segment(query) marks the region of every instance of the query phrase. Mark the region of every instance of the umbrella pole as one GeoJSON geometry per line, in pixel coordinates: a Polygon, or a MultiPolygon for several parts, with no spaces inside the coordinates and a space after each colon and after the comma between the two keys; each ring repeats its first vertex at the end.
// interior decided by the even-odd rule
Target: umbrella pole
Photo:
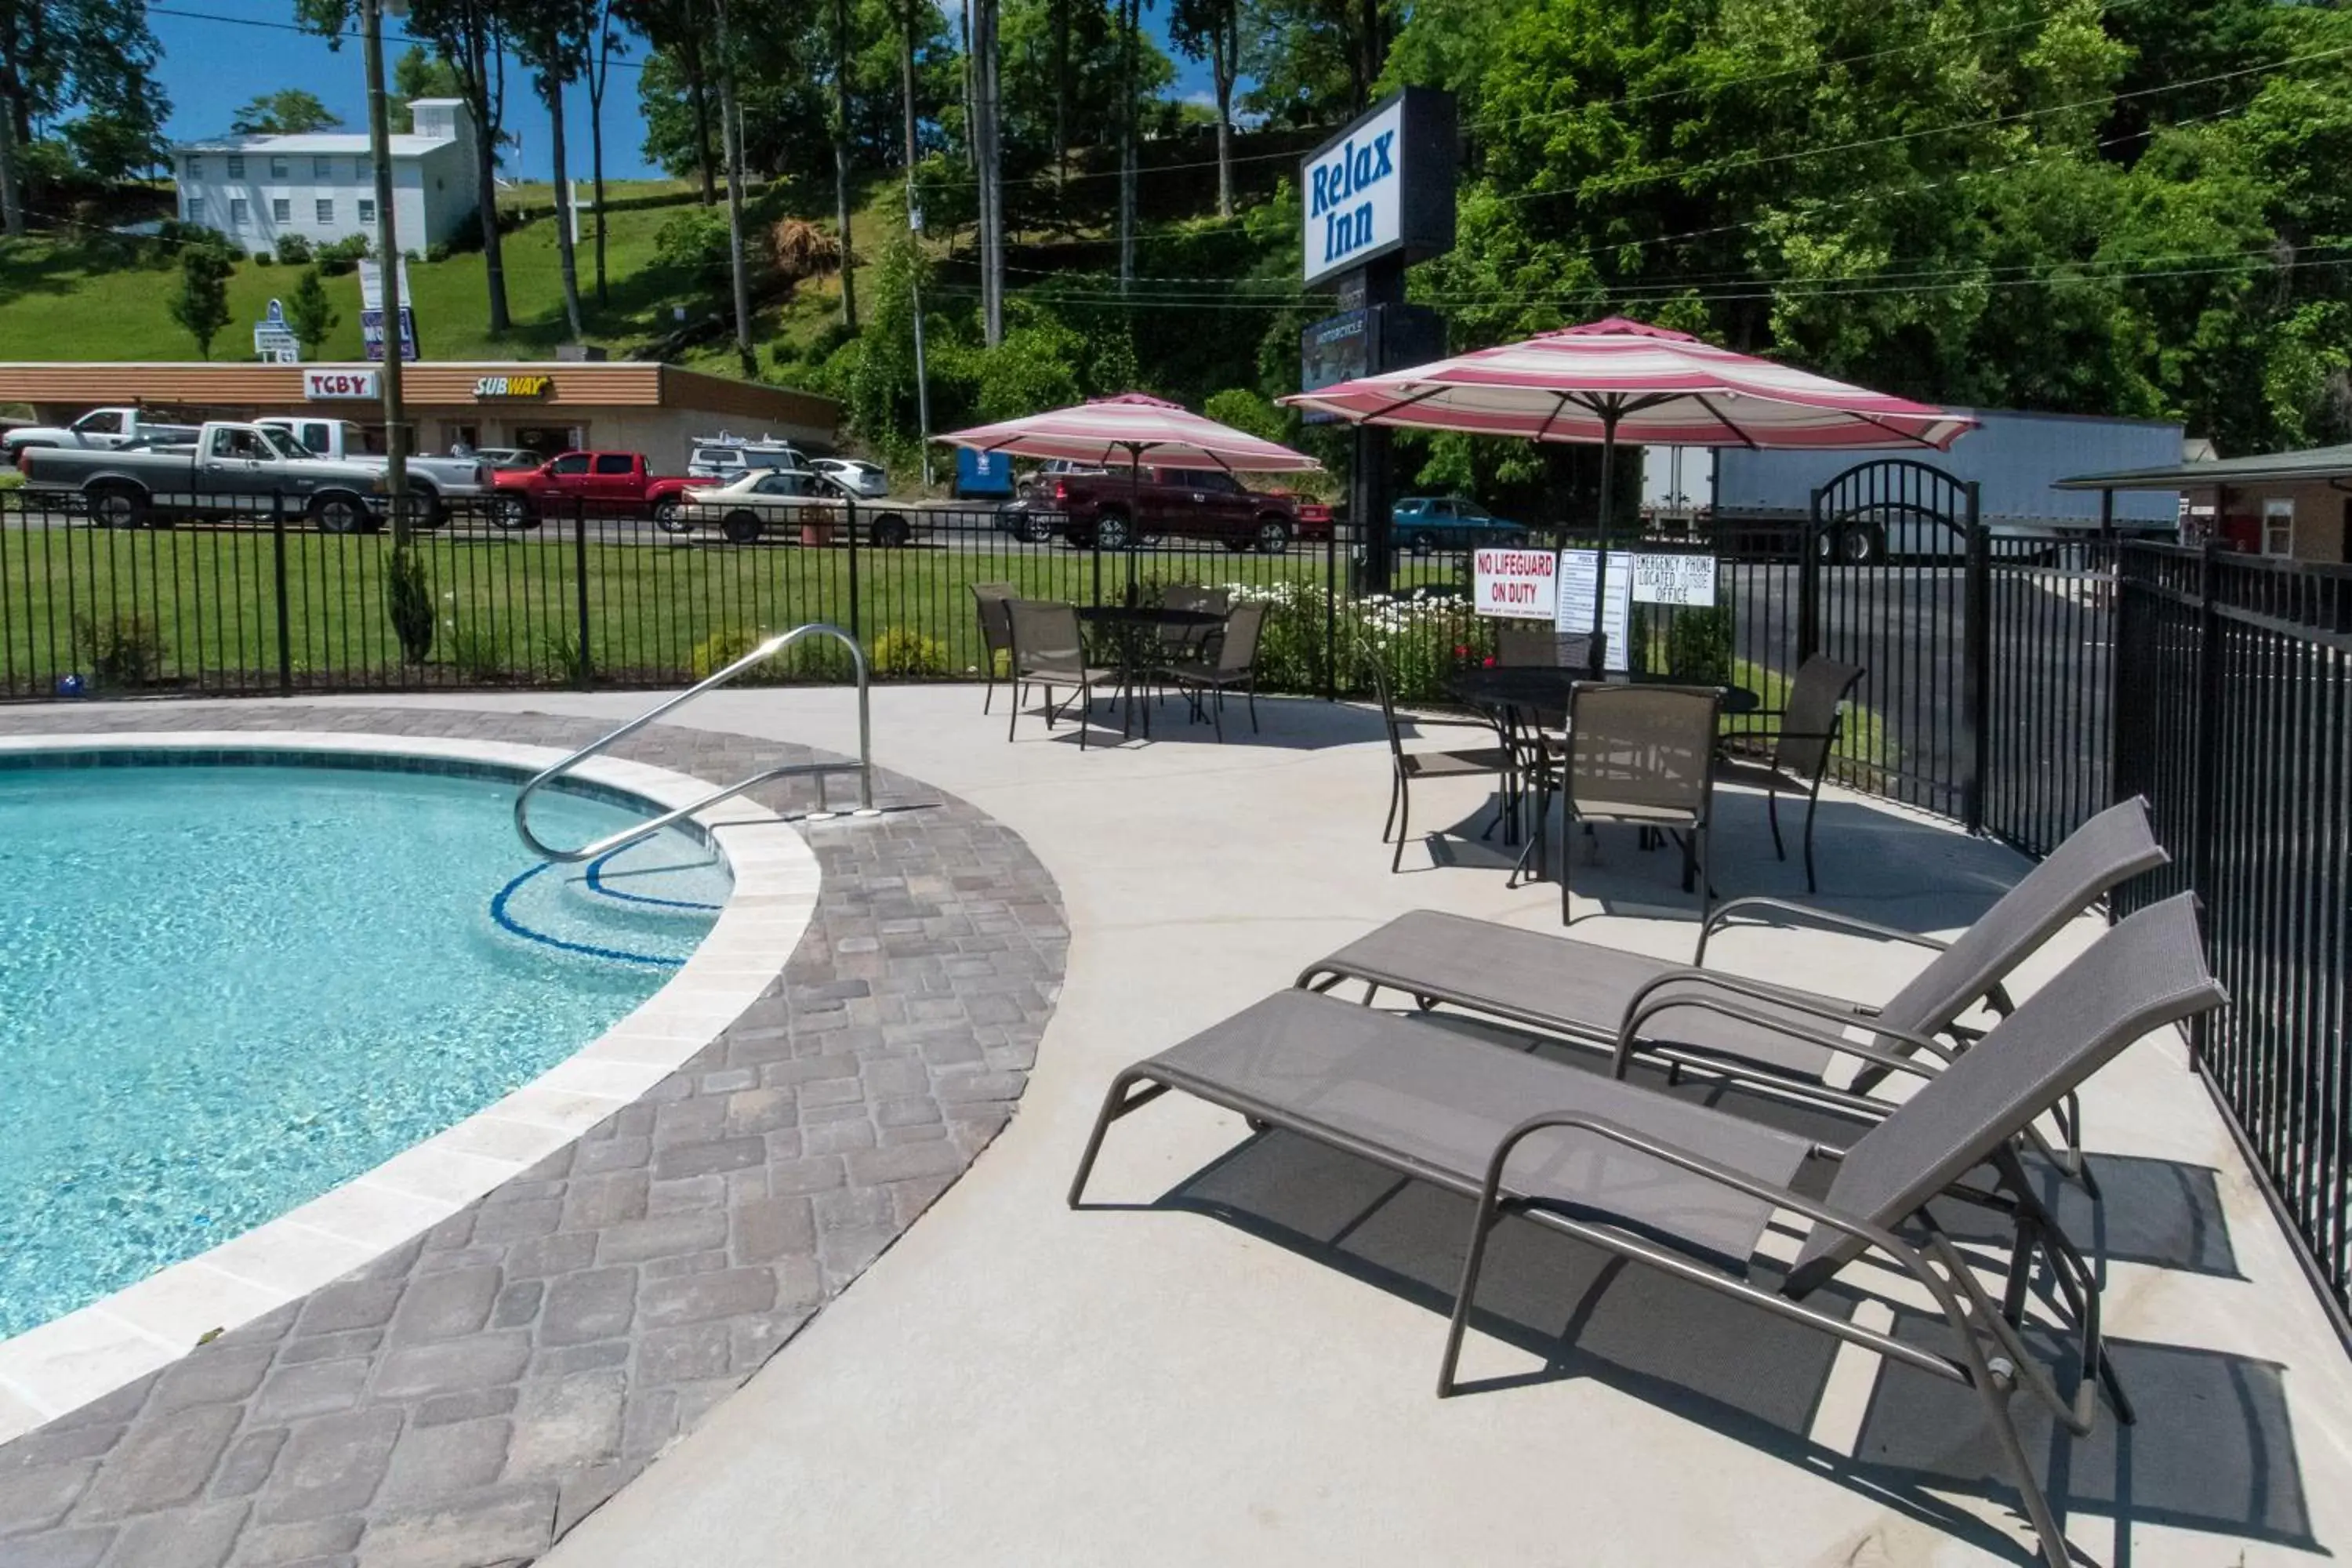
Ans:
{"type": "Polygon", "coordinates": [[[1139,505],[1139,479],[1140,445],[1131,445],[1130,449],[1130,488],[1129,528],[1126,552],[1127,560],[1125,604],[1132,609],[1139,598],[1136,561],[1140,531],[1139,505]]]}
{"type": "Polygon", "coordinates": [[[1606,664],[1603,645],[1611,518],[1611,503],[1617,430],[1622,410],[1613,397],[1601,407],[1603,437],[1601,447],[1600,486],[1596,555],[1596,575],[1589,650],[1589,679],[1601,679],[1606,664]]]}

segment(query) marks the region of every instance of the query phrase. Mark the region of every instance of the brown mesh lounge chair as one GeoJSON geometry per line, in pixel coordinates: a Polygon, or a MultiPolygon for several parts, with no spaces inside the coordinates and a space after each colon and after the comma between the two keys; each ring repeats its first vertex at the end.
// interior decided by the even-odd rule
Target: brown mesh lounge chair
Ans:
{"type": "Polygon", "coordinates": [[[1713,890],[1707,876],[1707,837],[1711,816],[1713,766],[1721,696],[1719,688],[1581,682],[1571,688],[1567,736],[1559,775],[1564,808],[1560,873],[1562,922],[1571,921],[1571,868],[1575,826],[1604,822],[1628,824],[1675,837],[1685,851],[1685,887],[1696,879],[1704,912],[1712,903],[1713,890]]]}
{"type": "MultiPolygon", "coordinates": [[[[1784,1085],[1843,1109],[1876,1113],[1879,1104],[1861,1098],[1882,1076],[1867,1068],[1843,1091],[1824,1081],[1840,1054],[1822,1038],[1856,1022],[1883,1030],[1874,1043],[1888,1053],[1907,1054],[1923,1036],[1966,1045],[1975,1036],[1956,1021],[1980,1002],[2006,1011],[2005,979],[2059,930],[2128,879],[2169,862],[2153,836],[2145,802],[2134,797],[2091,818],[2032,868],[1963,933],[1950,942],[1779,900],[1748,897],[1723,904],[1702,927],[1696,963],[1703,967],[1708,937],[1727,925],[1749,919],[1786,920],[1927,948],[1935,956],[1882,1007],[1773,985],[1567,938],[1424,910],[1404,914],[1301,971],[1297,985],[1323,992],[1344,981],[1362,982],[1368,1004],[1385,989],[1412,996],[1424,1008],[1445,1005],[1618,1052],[1621,1064],[1634,1053],[1771,1086],[1784,1085]],[[1774,1020],[1772,1026],[1691,1009],[1653,1014],[1656,1030],[1627,1029],[1633,1016],[1697,984],[1717,994],[1739,994],[1749,1012],[1774,1020]]],[[[2061,1165],[2092,1184],[2078,1155],[2079,1121],[2063,1117],[2069,1149],[2061,1165]]]]}
{"type": "Polygon", "coordinates": [[[2095,1276],[2035,1200],[2011,1141],[2108,1060],[2145,1035],[2221,1005],[2227,998],[2207,972],[2188,894],[2144,910],[2106,933],[2073,964],[1850,1147],[1839,1152],[1703,1106],[1471,1040],[1421,1022],[1294,990],[1270,999],[1123,1072],[1112,1084],[1068,1193],[1076,1208],[1108,1124],[1173,1088],[1477,1202],[1441,1363],[1438,1394],[1454,1393],[1459,1352],[1494,1223],[1511,1214],[1827,1332],[1915,1370],[1974,1389],[2050,1568],[2069,1568],[2068,1547],[2024,1450],[2008,1405],[2021,1388],[2076,1436],[2090,1433],[2102,1382],[2122,1422],[2134,1419],[2104,1352],[2095,1276]],[[1998,1305],[1925,1205],[1989,1163],[2002,1184],[1985,1198],[2017,1222],[2005,1300],[1998,1305]],[[1867,1274],[1846,1267],[1867,1256],[1924,1289],[1948,1331],[1948,1343],[1923,1342],[1858,1325],[1846,1311],[1804,1300],[1829,1280],[1866,1291],[1867,1274]],[[2072,1388],[2032,1351],[2022,1332],[2024,1276],[2036,1258],[2046,1264],[2080,1343],[2072,1388]],[[1810,1222],[1795,1264],[1785,1270],[1759,1256],[1758,1245],[1782,1215],[1810,1222]],[[1803,1196],[1791,1184],[1817,1159],[1835,1166],[1822,1197],[1803,1196]]]}
{"type": "MultiPolygon", "coordinates": [[[[1000,653],[1006,656],[1011,669],[1012,631],[1008,605],[1017,595],[1017,588],[1012,584],[971,584],[982,637],[985,684],[983,713],[990,711],[996,678],[996,659],[1000,653]]],[[[1020,698],[1017,679],[1013,682],[1015,705],[1020,698]]]]}
{"type": "Polygon", "coordinates": [[[1759,757],[1727,756],[1717,763],[1717,780],[1764,789],[1767,795],[1768,814],[1777,858],[1786,859],[1776,808],[1780,793],[1802,794],[1806,806],[1803,846],[1808,893],[1817,890],[1813,854],[1813,826],[1822,781],[1840,733],[1844,703],[1865,672],[1863,668],[1816,656],[1802,663],[1791,686],[1786,709],[1749,715],[1767,721],[1766,727],[1732,740],[1769,741],[1769,751],[1759,757]]]}
{"type": "Polygon", "coordinates": [[[1019,713],[1018,693],[1024,682],[1044,687],[1045,726],[1051,731],[1060,710],[1054,701],[1054,686],[1064,685],[1074,689],[1069,702],[1078,703],[1080,747],[1086,749],[1095,685],[1114,681],[1117,672],[1087,664],[1076,609],[1066,604],[1014,599],[1007,603],[1012,641],[1011,666],[1015,696],[1008,726],[1008,740],[1012,739],[1019,713]]]}
{"type": "Polygon", "coordinates": [[[1245,693],[1254,734],[1259,728],[1255,705],[1255,668],[1262,630],[1269,607],[1265,602],[1252,602],[1233,610],[1202,661],[1167,664],[1154,673],[1183,689],[1191,699],[1193,720],[1199,721],[1205,706],[1214,720],[1216,738],[1222,743],[1222,714],[1225,691],[1238,689],[1245,693]]]}
{"type": "Polygon", "coordinates": [[[1391,864],[1392,875],[1401,869],[1402,849],[1409,837],[1411,784],[1420,778],[1495,776],[1501,784],[1502,801],[1485,837],[1516,807],[1516,759],[1507,746],[1496,745],[1454,751],[1408,751],[1403,744],[1403,725],[1409,721],[1416,730],[1438,728],[1471,728],[1494,735],[1494,726],[1486,721],[1464,718],[1418,716],[1402,721],[1396,710],[1386,674],[1377,657],[1367,657],[1363,662],[1378,698],[1391,754],[1392,787],[1388,818],[1383,828],[1384,843],[1392,825],[1397,836],[1391,864]]]}

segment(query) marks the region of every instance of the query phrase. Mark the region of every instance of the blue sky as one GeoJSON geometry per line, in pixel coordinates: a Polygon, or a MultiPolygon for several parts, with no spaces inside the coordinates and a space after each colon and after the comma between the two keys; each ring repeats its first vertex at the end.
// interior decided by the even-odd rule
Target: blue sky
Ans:
{"type": "MultiPolygon", "coordinates": [[[[173,107],[166,130],[173,140],[191,140],[224,132],[238,109],[255,96],[291,86],[315,92],[353,132],[365,128],[364,66],[355,40],[335,51],[325,40],[289,29],[293,8],[283,0],[159,0],[150,7],[150,23],[163,48],[162,79],[173,107]]],[[[604,109],[608,177],[629,177],[653,174],[639,152],[643,133],[634,70],[617,67],[604,109]]],[[[548,170],[547,126],[520,74],[510,70],[508,97],[509,125],[521,133],[522,150],[509,159],[509,174],[544,179],[548,170]]],[[[587,106],[584,89],[568,95],[567,149],[578,178],[587,174],[587,106]]],[[[1179,58],[1179,93],[1189,95],[1207,90],[1208,67],[1179,58]]],[[[387,17],[386,67],[407,45],[395,41],[400,24],[387,17]]],[[[1164,40],[1165,20],[1154,14],[1147,25],[1164,40]]]]}

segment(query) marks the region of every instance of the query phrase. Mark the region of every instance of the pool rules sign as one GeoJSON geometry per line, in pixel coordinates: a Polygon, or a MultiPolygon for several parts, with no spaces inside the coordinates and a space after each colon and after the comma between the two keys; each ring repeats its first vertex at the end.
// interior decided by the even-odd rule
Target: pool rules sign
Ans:
{"type": "Polygon", "coordinates": [[[1553,621],[1558,600],[1559,556],[1556,552],[1518,549],[1478,549],[1474,555],[1474,604],[1478,616],[1553,621]]]}

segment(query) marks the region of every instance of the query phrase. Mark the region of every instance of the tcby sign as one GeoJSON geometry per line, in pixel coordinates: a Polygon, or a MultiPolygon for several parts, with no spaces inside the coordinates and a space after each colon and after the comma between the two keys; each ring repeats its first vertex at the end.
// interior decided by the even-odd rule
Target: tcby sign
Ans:
{"type": "Polygon", "coordinates": [[[1374,251],[1393,247],[1400,239],[1402,103],[1397,102],[1352,128],[1335,145],[1315,155],[1303,170],[1305,274],[1307,282],[1358,262],[1374,251]]]}
{"type": "Polygon", "coordinates": [[[1480,549],[1474,552],[1475,609],[1479,616],[1549,620],[1555,618],[1558,597],[1558,553],[1519,549],[1480,549]]]}
{"type": "Polygon", "coordinates": [[[303,395],[308,400],[359,400],[374,399],[380,395],[379,373],[370,370],[339,370],[308,369],[303,374],[303,395]]]}

